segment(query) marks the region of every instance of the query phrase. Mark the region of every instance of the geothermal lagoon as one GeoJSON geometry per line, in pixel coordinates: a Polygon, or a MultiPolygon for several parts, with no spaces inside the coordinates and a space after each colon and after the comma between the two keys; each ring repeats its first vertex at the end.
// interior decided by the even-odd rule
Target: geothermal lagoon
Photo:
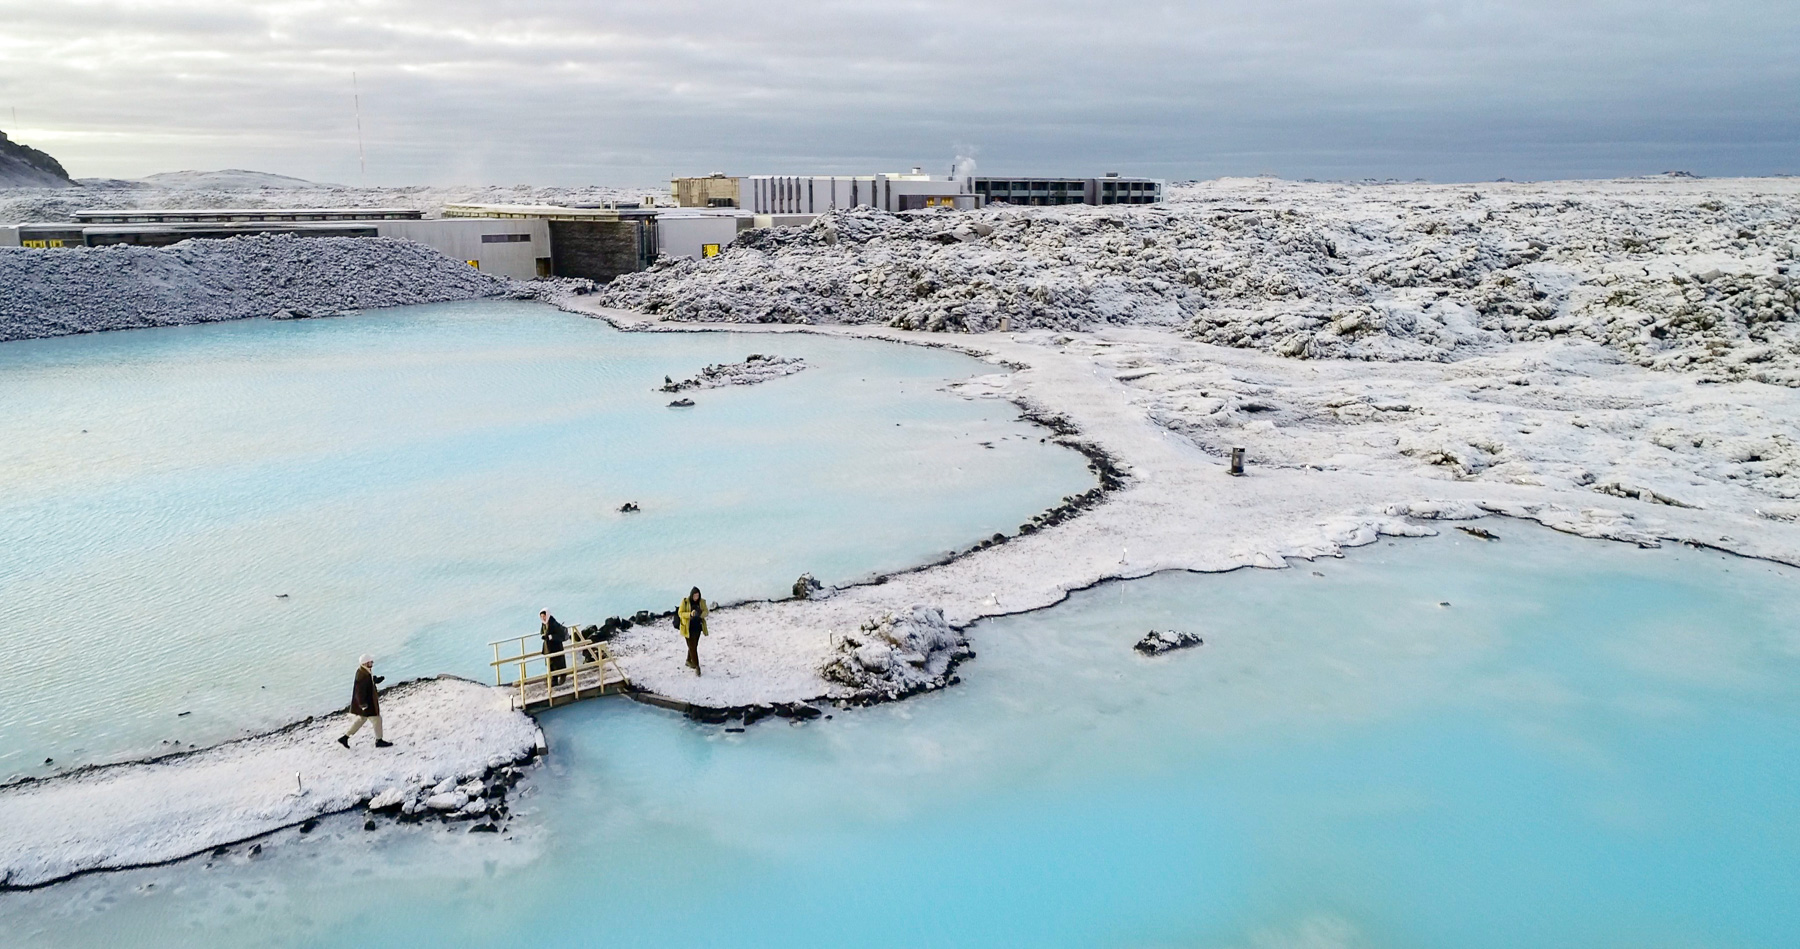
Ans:
{"type": "MultiPolygon", "coordinates": [[[[10,937],[32,945],[705,945],[1384,946],[1790,945],[1799,893],[1800,575],[1792,568],[1706,550],[1579,539],[1521,521],[1485,518],[1491,542],[1437,524],[1437,537],[1394,539],[1280,570],[1163,574],[1080,589],[1050,608],[976,622],[960,685],[905,701],[732,730],[618,698],[540,714],[550,752],[522,786],[503,834],[468,834],[462,825],[364,825],[358,813],[162,867],[100,874],[0,898],[10,937]],[[1204,645],[1148,659],[1130,648],[1150,628],[1201,633],[1204,645]]],[[[482,678],[488,640],[532,632],[541,606],[572,622],[669,605],[693,583],[720,601],[781,597],[801,571],[837,586],[936,560],[1092,486],[1083,457],[1047,441],[1007,403],[943,391],[993,367],[953,352],[829,337],[627,332],[532,304],[486,301],[292,323],[253,321],[8,344],[0,349],[0,634],[6,645],[0,772],[20,776],[159,753],[169,741],[205,745],[341,706],[354,654],[377,653],[390,680],[446,672],[482,678]],[[757,386],[694,392],[694,409],[669,409],[660,381],[754,352],[805,357],[807,371],[757,386]]]]}

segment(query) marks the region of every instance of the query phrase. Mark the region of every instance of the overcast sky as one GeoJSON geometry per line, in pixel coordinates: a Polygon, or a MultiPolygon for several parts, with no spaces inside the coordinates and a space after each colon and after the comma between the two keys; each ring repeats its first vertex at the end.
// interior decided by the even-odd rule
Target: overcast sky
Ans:
{"type": "Polygon", "coordinates": [[[1674,2],[1602,0],[1380,0],[1151,3],[1117,0],[813,2],[358,0],[0,0],[0,128],[59,157],[74,176],[134,176],[175,169],[244,167],[342,183],[657,184],[673,173],[865,173],[920,165],[942,174],[961,151],[991,174],[1124,172],[1174,179],[1268,172],[1286,177],[1466,180],[1613,176],[1681,169],[1707,175],[1800,173],[1800,17],[1793,0],[1674,2]],[[360,172],[351,73],[359,84],[367,173],[360,172]]]}

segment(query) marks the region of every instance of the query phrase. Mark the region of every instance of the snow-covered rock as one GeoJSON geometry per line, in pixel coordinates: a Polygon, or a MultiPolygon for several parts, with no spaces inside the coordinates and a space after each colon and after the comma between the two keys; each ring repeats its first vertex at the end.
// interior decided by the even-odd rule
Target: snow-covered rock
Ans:
{"type": "Polygon", "coordinates": [[[917,605],[905,613],[880,615],[865,622],[856,632],[844,635],[838,642],[836,654],[821,667],[821,677],[851,690],[850,699],[889,699],[943,686],[954,662],[970,654],[966,637],[948,625],[941,609],[917,605]]]}
{"type": "Polygon", "coordinates": [[[1134,645],[1134,650],[1147,656],[1156,656],[1174,650],[1188,648],[1204,644],[1201,635],[1185,631],[1171,630],[1165,631],[1151,630],[1134,645]]]}
{"type": "Polygon", "coordinates": [[[679,321],[881,324],[934,331],[1075,330],[1118,324],[1177,327],[1196,340],[1306,359],[1445,360],[1507,342],[1576,339],[1598,342],[1641,365],[1796,386],[1800,381],[1800,182],[1777,179],[1714,183],[1662,179],[1633,182],[1455,185],[1360,185],[1271,182],[1250,189],[1225,182],[1176,190],[1174,203],[1156,206],[1023,208],[891,213],[865,208],[836,211],[802,227],[747,231],[718,258],[676,260],[616,280],[599,292],[603,304],[679,321]]]}
{"type": "Polygon", "coordinates": [[[411,799],[411,794],[397,786],[390,786],[370,800],[367,806],[368,810],[375,812],[397,809],[406,803],[411,799]]]}

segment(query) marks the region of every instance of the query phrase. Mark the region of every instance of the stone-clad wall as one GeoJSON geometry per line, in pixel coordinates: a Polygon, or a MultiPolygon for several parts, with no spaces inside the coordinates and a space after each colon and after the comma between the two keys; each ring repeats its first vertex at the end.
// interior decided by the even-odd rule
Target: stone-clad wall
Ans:
{"type": "Polygon", "coordinates": [[[654,247],[654,224],[635,220],[607,221],[567,221],[553,220],[549,222],[553,274],[558,277],[591,279],[597,282],[608,282],[618,275],[643,270],[649,263],[647,249],[654,247]]]}

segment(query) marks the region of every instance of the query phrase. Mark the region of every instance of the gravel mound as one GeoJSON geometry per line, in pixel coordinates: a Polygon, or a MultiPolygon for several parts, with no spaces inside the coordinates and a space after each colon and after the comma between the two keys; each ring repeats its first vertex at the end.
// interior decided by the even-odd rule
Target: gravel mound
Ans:
{"type": "Polygon", "coordinates": [[[278,176],[229,172],[207,173],[175,172],[140,180],[86,178],[39,187],[0,188],[0,225],[72,220],[74,212],[86,209],[356,208],[391,207],[420,209],[427,218],[437,218],[445,204],[461,202],[511,204],[574,204],[641,200],[650,189],[589,186],[570,188],[538,188],[526,186],[414,186],[379,188],[323,184],[273,186],[278,176]]]}
{"type": "Polygon", "coordinates": [[[1638,364],[1800,386],[1800,186],[1773,180],[1752,187],[1652,181],[1541,186],[1363,186],[1268,182],[1256,190],[1188,188],[1176,204],[1131,208],[1001,208],[892,214],[867,208],[833,212],[804,227],[747,231],[719,258],[671,260],[643,273],[622,276],[600,291],[600,302],[677,320],[802,323],[874,323],[931,331],[1080,330],[1107,324],[1168,325],[1202,341],[1302,358],[1443,361],[1506,342],[1572,337],[1602,342],[1638,364]]]}
{"type": "Polygon", "coordinates": [[[189,324],[268,316],[323,315],[349,310],[446,301],[498,295],[508,291],[509,285],[417,243],[386,239],[350,238],[299,238],[283,234],[216,240],[191,240],[164,249],[123,246],[45,250],[0,248],[0,342],[119,329],[189,324]]]}

